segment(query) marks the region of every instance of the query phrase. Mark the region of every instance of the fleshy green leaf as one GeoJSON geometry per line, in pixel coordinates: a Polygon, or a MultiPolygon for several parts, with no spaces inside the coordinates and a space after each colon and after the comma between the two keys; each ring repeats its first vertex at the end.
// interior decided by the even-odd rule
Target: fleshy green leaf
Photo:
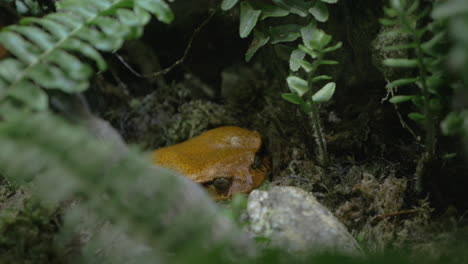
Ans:
{"type": "Polygon", "coordinates": [[[398,23],[398,21],[396,20],[382,18],[378,20],[380,21],[379,22],[383,25],[388,26],[397,25],[398,23]]]}
{"type": "Polygon", "coordinates": [[[385,7],[384,8],[384,12],[387,17],[393,18],[397,16],[398,14],[397,10],[391,8],[385,7]]]}
{"type": "Polygon", "coordinates": [[[441,129],[443,134],[446,135],[451,136],[459,134],[463,132],[464,131],[463,127],[464,121],[465,123],[465,118],[467,118],[466,113],[464,116],[462,113],[454,112],[450,112],[446,117],[441,123],[441,129]]]}
{"type": "Polygon", "coordinates": [[[245,59],[248,63],[249,62],[256,52],[263,46],[269,42],[270,37],[260,31],[254,30],[254,37],[245,55],[245,59]]]}
{"type": "Polygon", "coordinates": [[[299,105],[300,110],[304,112],[305,113],[310,113],[312,111],[314,106],[313,106],[311,101],[307,101],[299,105]]]}
{"type": "Polygon", "coordinates": [[[399,10],[403,11],[406,6],[406,0],[390,0],[390,4],[393,9],[399,10]]]}
{"type": "Polygon", "coordinates": [[[240,6],[240,20],[239,33],[241,38],[246,38],[251,32],[257,23],[259,17],[262,11],[260,10],[255,10],[252,6],[248,1],[243,1],[240,6]]]}
{"type": "Polygon", "coordinates": [[[336,84],[333,82],[329,82],[318,91],[312,96],[312,101],[317,103],[321,103],[328,102],[332,97],[335,91],[336,84]]]}
{"type": "Polygon", "coordinates": [[[313,59],[317,58],[318,54],[317,52],[310,48],[308,48],[305,46],[300,44],[299,47],[299,49],[309,55],[313,59]]]}
{"type": "Polygon", "coordinates": [[[416,59],[385,59],[383,62],[384,65],[391,67],[395,67],[408,68],[417,67],[418,65],[418,63],[416,59]]]}
{"type": "Polygon", "coordinates": [[[305,54],[302,50],[298,49],[295,49],[291,54],[290,60],[289,63],[290,70],[295,72],[296,71],[300,68],[300,64],[296,61],[299,60],[303,60],[305,56],[305,54]]]}
{"type": "Polygon", "coordinates": [[[274,5],[264,4],[266,3],[258,2],[255,1],[251,3],[255,9],[260,10],[262,11],[260,19],[263,20],[270,17],[282,17],[286,16],[291,13],[289,11],[274,5]]]}
{"type": "Polygon", "coordinates": [[[438,19],[450,17],[454,16],[468,12],[468,2],[464,0],[453,0],[451,1],[444,1],[433,10],[432,15],[435,19],[438,19]]]}
{"type": "Polygon", "coordinates": [[[311,21],[308,25],[300,29],[301,34],[303,42],[303,43],[307,48],[312,49],[311,44],[311,43],[314,38],[314,34],[316,34],[317,27],[316,26],[314,21],[311,21]]]}
{"type": "Polygon", "coordinates": [[[328,20],[329,16],[329,12],[327,7],[323,2],[317,1],[313,7],[308,10],[314,17],[317,21],[321,22],[325,22],[328,20]]]}
{"type": "Polygon", "coordinates": [[[436,55],[436,52],[433,51],[434,47],[446,38],[446,36],[445,32],[441,32],[437,34],[429,40],[425,42],[421,45],[422,50],[427,54],[432,55],[436,55]]]}
{"type": "Polygon", "coordinates": [[[419,78],[402,78],[404,79],[399,79],[391,82],[386,85],[386,89],[392,89],[396,87],[405,86],[405,85],[414,84],[417,80],[418,82],[419,78]]]}
{"type": "Polygon", "coordinates": [[[332,38],[331,35],[326,34],[324,31],[317,28],[311,24],[308,25],[308,26],[301,29],[301,35],[303,36],[304,44],[307,48],[315,50],[320,50],[322,49],[329,44],[332,38]]]}
{"type": "Polygon", "coordinates": [[[342,47],[342,43],[341,41],[339,42],[333,46],[326,48],[322,51],[325,53],[332,52],[336,50],[337,50],[342,47]]]}
{"type": "Polygon", "coordinates": [[[300,32],[300,25],[294,24],[286,24],[288,25],[283,25],[272,27],[270,27],[270,31],[269,29],[271,39],[271,43],[274,44],[284,42],[288,42],[295,41],[300,35],[299,30],[300,32]]]}
{"type": "Polygon", "coordinates": [[[287,10],[292,13],[296,14],[302,17],[306,17],[308,13],[308,9],[311,7],[311,3],[303,1],[304,0],[273,0],[274,3],[282,8],[287,10]]]}
{"type": "Polygon", "coordinates": [[[331,76],[325,75],[319,75],[321,76],[317,76],[311,79],[312,84],[314,82],[315,82],[323,80],[331,80],[332,78],[331,76]]]}
{"type": "Polygon", "coordinates": [[[295,62],[299,64],[301,68],[302,67],[307,73],[314,71],[313,70],[317,67],[312,64],[304,60],[299,59],[295,59],[295,62]]]}
{"type": "Polygon", "coordinates": [[[408,117],[414,121],[419,122],[421,122],[425,120],[426,119],[424,115],[420,113],[414,112],[408,114],[408,117]]]}
{"type": "Polygon", "coordinates": [[[280,96],[282,96],[282,98],[291,103],[299,105],[300,104],[304,103],[304,100],[298,95],[294,93],[284,93],[280,96]]]}
{"type": "Polygon", "coordinates": [[[287,79],[288,87],[289,87],[291,91],[295,92],[297,94],[302,97],[309,89],[309,87],[307,81],[303,79],[296,76],[289,76],[287,79]]]}
{"type": "Polygon", "coordinates": [[[339,62],[334,60],[321,60],[317,62],[321,65],[334,65],[339,64],[339,62]]]}
{"type": "Polygon", "coordinates": [[[396,95],[398,96],[393,96],[389,101],[394,104],[396,104],[406,102],[411,100],[415,98],[415,96],[409,95],[396,95]]]}
{"type": "Polygon", "coordinates": [[[237,4],[238,0],[223,0],[221,4],[221,9],[225,11],[230,10],[232,8],[237,4]]]}

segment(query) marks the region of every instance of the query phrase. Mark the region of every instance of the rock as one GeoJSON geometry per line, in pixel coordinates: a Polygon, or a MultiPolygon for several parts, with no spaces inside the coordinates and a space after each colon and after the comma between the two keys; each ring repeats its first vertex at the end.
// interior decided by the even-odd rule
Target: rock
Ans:
{"type": "Polygon", "coordinates": [[[247,208],[247,212],[250,222],[249,232],[254,236],[268,238],[272,246],[279,246],[293,252],[312,252],[328,251],[354,255],[361,254],[361,250],[356,241],[341,222],[339,222],[327,208],[320,204],[313,195],[299,188],[279,186],[266,191],[255,190],[249,195],[247,208]]]}

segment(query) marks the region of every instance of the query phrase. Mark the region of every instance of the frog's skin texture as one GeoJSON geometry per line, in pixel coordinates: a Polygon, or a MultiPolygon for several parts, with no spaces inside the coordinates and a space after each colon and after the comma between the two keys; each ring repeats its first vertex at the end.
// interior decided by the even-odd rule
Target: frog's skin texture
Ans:
{"type": "Polygon", "coordinates": [[[224,126],[207,131],[185,142],[156,150],[152,155],[153,162],[157,165],[176,170],[187,177],[196,182],[201,184],[213,195],[216,200],[222,200],[230,198],[234,193],[248,193],[259,186],[264,180],[269,170],[269,161],[267,157],[260,157],[259,153],[262,143],[261,138],[258,132],[234,126],[224,126]]]}

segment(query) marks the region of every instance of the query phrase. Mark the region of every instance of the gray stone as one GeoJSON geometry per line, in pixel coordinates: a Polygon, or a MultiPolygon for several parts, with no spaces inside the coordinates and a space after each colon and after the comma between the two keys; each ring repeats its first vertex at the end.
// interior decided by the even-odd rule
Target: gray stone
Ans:
{"type": "Polygon", "coordinates": [[[293,252],[312,252],[316,253],[321,251],[336,252],[356,255],[362,253],[356,241],[341,222],[339,222],[327,208],[320,204],[313,195],[299,188],[293,187],[278,186],[266,191],[255,190],[249,195],[248,202],[247,211],[250,222],[249,230],[253,236],[268,238],[272,246],[277,246],[288,249],[293,252]]]}

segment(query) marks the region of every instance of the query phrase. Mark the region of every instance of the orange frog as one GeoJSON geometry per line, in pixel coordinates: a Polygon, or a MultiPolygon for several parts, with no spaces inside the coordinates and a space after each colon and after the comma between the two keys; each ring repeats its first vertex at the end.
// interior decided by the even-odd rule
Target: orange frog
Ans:
{"type": "Polygon", "coordinates": [[[160,166],[176,170],[187,177],[196,182],[201,184],[213,195],[216,200],[222,200],[230,198],[234,193],[248,193],[259,186],[264,180],[269,170],[269,161],[267,157],[261,155],[260,150],[262,145],[262,141],[258,132],[234,126],[224,126],[207,131],[187,141],[172,146],[161,148],[153,152],[152,157],[154,163],[160,166]]]}

